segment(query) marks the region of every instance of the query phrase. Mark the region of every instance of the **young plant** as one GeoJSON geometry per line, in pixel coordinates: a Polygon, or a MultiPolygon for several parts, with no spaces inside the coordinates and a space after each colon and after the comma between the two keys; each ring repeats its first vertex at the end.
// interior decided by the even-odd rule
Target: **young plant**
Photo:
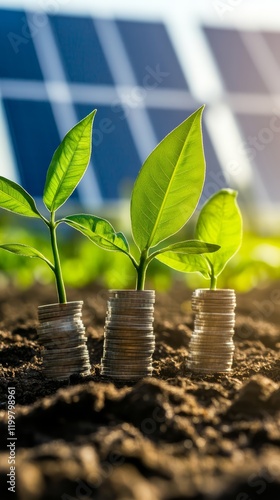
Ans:
{"type": "Polygon", "coordinates": [[[53,258],[53,262],[51,262],[41,253],[37,249],[18,243],[12,243],[0,245],[1,248],[10,252],[27,257],[38,258],[44,261],[54,273],[58,295],[58,299],[60,303],[66,303],[67,301],[58,248],[56,230],[61,220],[56,220],[56,211],[65,203],[79,183],[85,172],[90,160],[91,150],[92,127],[96,109],[73,127],[66,135],[56,150],[49,166],[47,173],[43,196],[44,203],[50,214],[48,219],[40,213],[33,198],[19,184],[0,176],[0,207],[4,209],[23,216],[29,217],[40,218],[48,227],[50,234],[50,239],[53,258]]]}
{"type": "Polygon", "coordinates": [[[230,259],[234,256],[240,247],[242,239],[242,217],[236,200],[237,196],[237,192],[230,189],[223,189],[211,196],[202,208],[196,225],[195,236],[198,240],[202,240],[206,239],[212,243],[219,245],[220,249],[215,253],[200,255],[185,255],[176,253],[171,251],[157,257],[162,262],[172,268],[182,272],[200,272],[205,278],[210,280],[210,289],[216,289],[218,277],[221,273],[230,259]]]}
{"type": "Polygon", "coordinates": [[[83,214],[68,216],[63,220],[68,224],[85,235],[96,244],[105,249],[118,251],[125,254],[129,257],[137,272],[136,290],[144,290],[146,271],[151,261],[156,257],[171,252],[175,255],[189,255],[214,252],[218,249],[219,245],[206,243],[203,239],[197,240],[183,241],[159,248],[159,244],[179,231],[186,223],[194,212],[200,198],[205,178],[205,163],[202,139],[201,120],[203,109],[202,106],[163,139],[147,158],[141,169],[134,185],[131,201],[131,223],[133,237],[139,251],[139,258],[135,259],[129,248],[127,240],[123,233],[116,232],[109,222],[93,215],[83,214]]]}

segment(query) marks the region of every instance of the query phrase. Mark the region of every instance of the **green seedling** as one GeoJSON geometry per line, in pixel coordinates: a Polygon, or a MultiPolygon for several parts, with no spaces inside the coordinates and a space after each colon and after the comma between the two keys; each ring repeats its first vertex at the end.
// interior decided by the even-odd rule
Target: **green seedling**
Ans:
{"type": "Polygon", "coordinates": [[[52,263],[41,253],[36,249],[22,244],[12,243],[0,245],[0,248],[16,254],[28,257],[41,259],[47,264],[54,273],[56,282],[59,302],[64,303],[67,301],[58,248],[56,231],[58,226],[63,220],[56,220],[56,211],[65,203],[79,183],[85,172],[89,163],[91,154],[92,127],[96,109],[73,127],[66,135],[54,154],[48,169],[46,179],[43,196],[44,203],[50,214],[48,219],[40,213],[33,198],[19,184],[0,176],[0,207],[4,209],[23,216],[29,217],[40,218],[47,226],[49,230],[53,259],[52,263]]]}
{"type": "Polygon", "coordinates": [[[219,249],[219,245],[207,243],[203,239],[178,242],[158,248],[162,242],[176,233],[184,226],[194,212],[200,198],[205,178],[205,163],[202,138],[201,121],[203,107],[201,107],[164,138],[146,159],[135,182],[131,199],[131,222],[133,238],[138,248],[139,254],[138,260],[131,252],[127,240],[123,233],[116,232],[109,222],[93,215],[81,214],[66,217],[64,221],[86,236],[93,242],[104,249],[122,252],[129,257],[137,272],[137,280],[136,287],[139,291],[144,289],[147,268],[153,259],[170,252],[176,255],[194,255],[214,252],[219,249]]]}
{"type": "Polygon", "coordinates": [[[230,189],[223,189],[211,196],[202,208],[196,225],[195,236],[198,240],[202,240],[206,239],[220,246],[220,249],[215,253],[200,255],[188,255],[178,254],[172,251],[156,257],[162,262],[172,268],[182,272],[200,272],[205,278],[210,280],[210,289],[216,289],[217,283],[217,279],[230,259],[236,254],[241,245],[242,237],[242,217],[236,200],[237,196],[237,192],[230,189]]]}

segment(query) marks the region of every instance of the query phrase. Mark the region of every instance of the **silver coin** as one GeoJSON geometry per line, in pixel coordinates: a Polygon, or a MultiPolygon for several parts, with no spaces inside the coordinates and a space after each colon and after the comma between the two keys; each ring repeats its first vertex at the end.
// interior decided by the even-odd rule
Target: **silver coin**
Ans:
{"type": "Polygon", "coordinates": [[[102,358],[102,363],[101,361],[102,366],[107,367],[109,367],[115,370],[119,370],[125,372],[130,371],[128,372],[143,371],[149,369],[153,366],[151,360],[147,361],[148,362],[143,362],[136,364],[132,362],[126,361],[128,362],[119,362],[116,360],[110,360],[102,358]]]}
{"type": "Polygon", "coordinates": [[[123,325],[125,323],[129,325],[141,326],[145,326],[146,327],[153,324],[154,319],[153,316],[146,316],[142,317],[136,316],[130,316],[124,315],[122,316],[118,315],[114,315],[116,316],[111,316],[106,318],[105,320],[105,324],[123,325]]]}
{"type": "Polygon", "coordinates": [[[193,372],[202,373],[229,373],[232,371],[231,367],[223,368],[219,366],[214,368],[208,367],[206,368],[202,366],[198,367],[198,366],[189,365],[188,368],[192,370],[193,372]]]}
{"type": "Polygon", "coordinates": [[[152,356],[155,346],[155,338],[153,330],[155,291],[111,290],[107,306],[107,312],[105,321],[104,336],[103,357],[101,361],[101,374],[109,377],[129,380],[141,378],[145,376],[149,376],[152,372],[152,356]]]}
{"type": "Polygon", "coordinates": [[[83,359],[85,360],[80,360],[76,362],[73,362],[65,363],[63,367],[58,363],[52,360],[46,362],[46,361],[42,363],[43,368],[48,369],[63,371],[67,371],[68,370],[72,367],[74,367],[80,370],[83,370],[85,365],[86,366],[90,365],[89,360],[90,359],[83,359]]]}
{"type": "Polygon", "coordinates": [[[65,372],[70,370],[74,368],[83,371],[86,369],[90,369],[90,365],[89,360],[84,360],[83,362],[75,364],[75,363],[66,364],[62,366],[63,365],[57,365],[54,363],[44,364],[42,365],[44,369],[48,371],[53,370],[51,371],[65,372]]]}
{"type": "Polygon", "coordinates": [[[155,348],[155,344],[143,345],[122,345],[114,343],[105,343],[104,346],[104,352],[110,351],[113,352],[124,352],[122,353],[130,352],[134,352],[138,353],[143,352],[141,353],[153,352],[155,348]]]}
{"type": "Polygon", "coordinates": [[[46,344],[45,347],[48,350],[56,349],[60,347],[64,349],[64,348],[68,348],[79,347],[77,346],[82,345],[86,346],[86,339],[82,340],[83,339],[79,339],[75,341],[63,342],[55,342],[46,344]]]}
{"type": "Polygon", "coordinates": [[[193,364],[194,365],[199,365],[207,367],[210,366],[222,366],[220,367],[230,366],[232,362],[233,357],[232,356],[224,360],[212,358],[205,359],[205,358],[199,359],[201,358],[196,359],[195,357],[191,356],[188,357],[188,362],[193,364]]]}
{"type": "Polygon", "coordinates": [[[105,351],[116,352],[135,352],[143,352],[143,353],[147,352],[151,352],[155,349],[155,344],[156,343],[139,345],[139,344],[135,345],[131,344],[118,344],[109,342],[105,342],[104,345],[104,353],[105,351]]]}
{"type": "Polygon", "coordinates": [[[118,379],[134,380],[139,379],[146,377],[152,376],[152,369],[150,372],[149,370],[131,373],[132,372],[119,372],[114,370],[108,369],[102,369],[101,371],[101,375],[104,376],[111,378],[118,379]]]}
{"type": "Polygon", "coordinates": [[[116,337],[110,336],[112,337],[105,336],[104,339],[104,346],[115,348],[117,346],[120,348],[145,348],[149,348],[154,346],[155,344],[155,339],[154,337],[150,337],[141,339],[137,338],[132,338],[134,339],[129,338],[125,339],[121,337],[116,337]]]}
{"type": "Polygon", "coordinates": [[[145,341],[145,340],[149,341],[153,339],[155,339],[155,334],[154,336],[153,330],[149,330],[145,331],[141,330],[124,330],[112,329],[106,328],[104,332],[104,337],[111,338],[118,340],[131,341],[137,341],[137,340],[141,341],[145,341]]]}
{"type": "Polygon", "coordinates": [[[205,351],[209,351],[210,350],[214,352],[221,352],[221,353],[233,351],[236,347],[232,344],[227,343],[222,345],[202,342],[197,342],[191,341],[190,346],[192,352],[195,350],[205,351]]]}
{"type": "Polygon", "coordinates": [[[90,367],[89,363],[84,363],[86,364],[71,365],[67,365],[64,367],[63,368],[55,365],[43,365],[43,370],[48,372],[52,371],[53,372],[60,373],[67,373],[74,370],[78,372],[82,372],[88,369],[90,369],[90,367]]]}
{"type": "Polygon", "coordinates": [[[146,315],[152,315],[154,312],[154,307],[151,305],[147,304],[143,304],[139,307],[138,303],[133,304],[125,305],[117,301],[113,304],[109,303],[107,309],[107,315],[113,316],[116,314],[123,316],[123,315],[127,315],[129,316],[134,315],[140,317],[146,315]]]}
{"type": "Polygon", "coordinates": [[[115,324],[111,322],[110,323],[109,325],[106,325],[106,328],[109,328],[110,330],[125,331],[130,331],[142,333],[141,332],[151,331],[152,329],[153,328],[149,325],[129,325],[127,322],[125,325],[119,324],[115,324]]]}
{"type": "Polygon", "coordinates": [[[55,345],[59,345],[60,347],[65,344],[65,345],[69,344],[69,348],[72,343],[76,342],[81,344],[87,341],[87,337],[83,335],[72,335],[68,338],[62,337],[63,338],[58,337],[60,338],[53,337],[55,338],[50,338],[41,342],[41,343],[47,347],[48,346],[55,345]]]}
{"type": "Polygon", "coordinates": [[[49,322],[51,323],[55,321],[58,321],[63,318],[69,318],[69,320],[73,319],[74,320],[80,320],[82,316],[82,308],[70,311],[64,310],[59,310],[51,312],[46,312],[42,313],[38,312],[38,317],[40,321],[45,322],[49,322]]]}
{"type": "Polygon", "coordinates": [[[139,349],[144,348],[149,348],[155,345],[155,339],[152,337],[141,339],[129,338],[125,339],[120,336],[121,337],[111,336],[112,337],[105,336],[104,339],[104,346],[115,348],[116,348],[117,345],[119,348],[135,348],[139,349]]]}
{"type": "Polygon", "coordinates": [[[108,302],[110,304],[114,304],[118,302],[119,303],[123,305],[134,306],[138,308],[149,305],[150,306],[154,306],[155,302],[155,298],[151,296],[152,297],[144,296],[140,297],[134,296],[121,296],[123,297],[115,296],[111,296],[113,297],[109,297],[108,302]]]}
{"type": "Polygon", "coordinates": [[[73,365],[62,368],[59,368],[55,366],[44,366],[43,369],[44,373],[54,373],[58,375],[64,374],[68,374],[72,372],[80,373],[84,373],[86,371],[90,370],[90,364],[86,364],[82,366],[77,365],[73,365]]]}
{"type": "Polygon", "coordinates": [[[45,351],[43,354],[43,360],[47,361],[54,360],[57,362],[64,363],[71,361],[76,362],[76,360],[88,359],[88,352],[86,348],[85,350],[75,354],[71,355],[71,352],[66,355],[62,357],[58,355],[54,354],[50,351],[45,351]]]}
{"type": "Polygon", "coordinates": [[[235,297],[235,291],[232,289],[214,289],[216,290],[210,289],[196,289],[193,293],[193,297],[210,297],[212,298],[221,296],[224,297],[235,297]]]}
{"type": "Polygon", "coordinates": [[[143,378],[148,376],[152,376],[152,370],[141,371],[132,373],[133,372],[122,372],[116,371],[113,369],[101,369],[101,375],[104,376],[111,378],[118,379],[134,380],[143,378]]]}

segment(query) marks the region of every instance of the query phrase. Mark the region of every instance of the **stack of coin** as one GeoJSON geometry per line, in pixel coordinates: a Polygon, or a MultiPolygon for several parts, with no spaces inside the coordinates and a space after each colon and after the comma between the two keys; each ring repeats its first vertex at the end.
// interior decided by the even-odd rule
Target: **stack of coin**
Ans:
{"type": "Polygon", "coordinates": [[[153,319],[155,296],[155,292],[148,290],[140,291],[136,290],[111,290],[109,298],[105,325],[104,338],[103,357],[101,361],[101,374],[110,378],[130,380],[135,380],[152,374],[152,357],[155,346],[155,338],[153,330],[153,319]]]}
{"type": "Polygon", "coordinates": [[[62,303],[38,306],[39,327],[38,331],[39,341],[44,347],[43,360],[43,371],[46,378],[56,380],[67,380],[73,373],[88,375],[90,372],[90,366],[88,350],[86,344],[85,329],[82,320],[82,301],[62,303]]]}
{"type": "Polygon", "coordinates": [[[231,372],[234,350],[234,344],[232,338],[234,333],[235,319],[235,315],[234,311],[236,304],[236,298],[234,290],[228,289],[218,289],[214,290],[206,289],[198,289],[193,293],[192,300],[192,308],[195,313],[194,331],[192,335],[189,347],[189,356],[187,360],[187,367],[192,371],[209,373],[222,372],[231,372]]]}

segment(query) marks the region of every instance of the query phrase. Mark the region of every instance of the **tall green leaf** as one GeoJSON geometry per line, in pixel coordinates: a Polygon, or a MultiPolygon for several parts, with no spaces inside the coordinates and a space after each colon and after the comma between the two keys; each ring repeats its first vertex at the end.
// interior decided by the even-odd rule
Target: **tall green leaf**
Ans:
{"type": "Polygon", "coordinates": [[[239,249],[242,239],[242,217],[236,200],[237,196],[237,192],[230,189],[222,189],[211,197],[202,208],[198,219],[195,233],[195,237],[201,240],[211,241],[211,243],[218,244],[221,248],[216,252],[211,254],[207,254],[207,259],[213,269],[214,276],[217,277],[222,271],[227,263],[239,249]]]}
{"type": "Polygon", "coordinates": [[[107,250],[116,251],[120,251],[125,253],[129,253],[129,248],[128,243],[123,233],[115,231],[111,224],[106,220],[93,215],[83,214],[78,214],[76,215],[68,216],[62,220],[86,236],[97,245],[107,250]]]}
{"type": "Polygon", "coordinates": [[[92,139],[92,127],[96,109],[73,127],[66,135],[56,150],[51,161],[47,174],[43,198],[46,207],[51,211],[57,210],[70,196],[80,181],[86,170],[90,160],[92,139]]]}
{"type": "Polygon", "coordinates": [[[0,245],[0,249],[1,249],[5,250],[14,254],[31,258],[38,258],[42,260],[54,271],[54,267],[52,263],[41,253],[34,248],[23,244],[17,244],[9,243],[11,244],[6,244],[0,245]]]}
{"type": "Polygon", "coordinates": [[[155,258],[169,267],[178,271],[187,273],[194,272],[199,272],[206,278],[210,278],[211,273],[211,269],[209,264],[207,260],[203,255],[185,254],[181,253],[176,253],[171,251],[159,255],[155,258]]]}
{"type": "Polygon", "coordinates": [[[203,186],[205,174],[205,164],[202,139],[201,122],[203,107],[201,107],[163,139],[147,158],[140,171],[133,188],[131,203],[131,218],[133,237],[140,250],[151,248],[177,232],[187,221],[193,213],[199,200],[203,186]]]}
{"type": "Polygon", "coordinates": [[[40,217],[40,213],[39,213],[34,200],[21,186],[14,182],[4,177],[0,176],[0,207],[4,209],[24,216],[31,217],[40,217]]]}

